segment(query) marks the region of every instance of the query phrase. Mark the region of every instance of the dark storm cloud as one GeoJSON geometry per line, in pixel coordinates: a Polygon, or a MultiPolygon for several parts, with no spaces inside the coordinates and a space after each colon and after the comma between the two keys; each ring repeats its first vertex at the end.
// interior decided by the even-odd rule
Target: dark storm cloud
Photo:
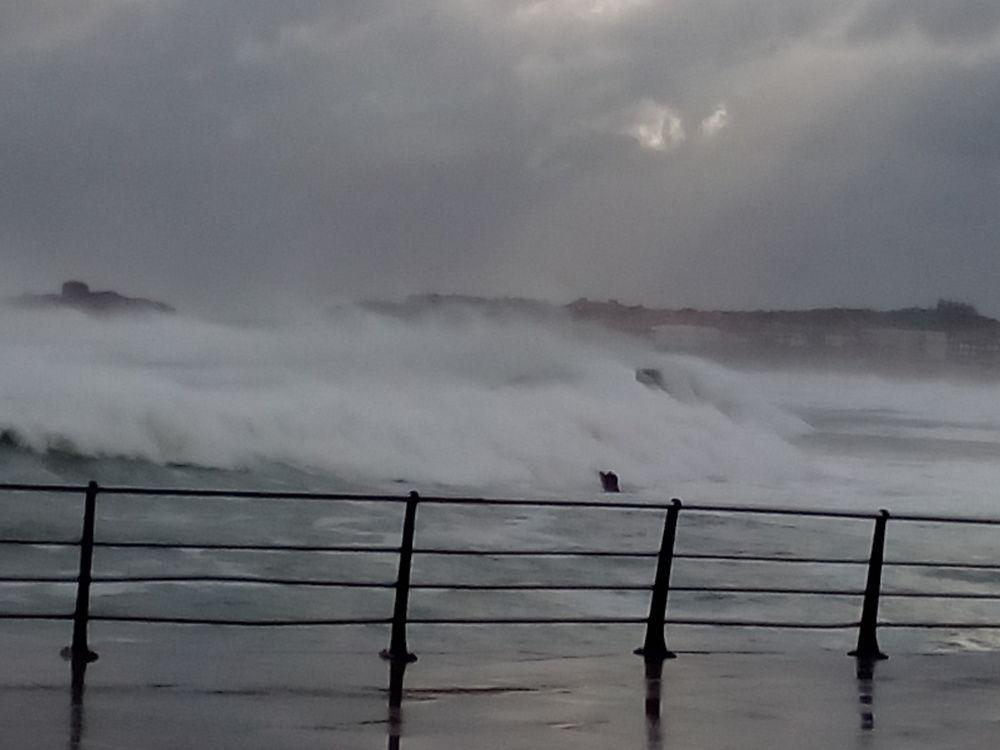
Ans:
{"type": "Polygon", "coordinates": [[[0,5],[0,237],[8,286],[47,286],[71,274],[196,306],[232,306],[277,291],[311,298],[427,289],[618,297],[655,303],[742,306],[922,303],[941,295],[964,297],[989,309],[996,276],[1000,48],[993,2],[767,0],[762,3],[618,0],[342,2],[251,0],[17,0],[0,5]]]}
{"type": "Polygon", "coordinates": [[[1000,6],[992,0],[951,0],[945,3],[938,0],[872,0],[862,9],[852,31],[862,38],[882,36],[909,30],[914,30],[939,41],[960,43],[964,40],[989,37],[995,34],[1000,23],[1000,6]]]}

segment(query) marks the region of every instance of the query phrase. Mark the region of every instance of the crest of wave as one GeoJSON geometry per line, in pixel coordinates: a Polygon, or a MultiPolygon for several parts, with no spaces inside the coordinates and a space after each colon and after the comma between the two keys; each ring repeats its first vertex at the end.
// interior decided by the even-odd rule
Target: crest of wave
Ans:
{"type": "Polygon", "coordinates": [[[341,314],[258,327],[225,325],[176,316],[127,320],[98,320],[68,311],[9,312],[0,336],[0,430],[33,451],[64,450],[87,456],[122,457],[223,468],[251,468],[271,461],[327,472],[374,487],[395,478],[447,485],[515,488],[593,489],[596,469],[613,468],[640,489],[706,477],[732,480],[769,478],[794,470],[797,453],[785,440],[805,427],[797,419],[767,404],[734,374],[696,359],[659,354],[614,336],[581,329],[563,321],[477,315],[469,311],[404,320],[355,309],[341,314]],[[636,368],[658,368],[661,388],[635,381],[636,368]]]}

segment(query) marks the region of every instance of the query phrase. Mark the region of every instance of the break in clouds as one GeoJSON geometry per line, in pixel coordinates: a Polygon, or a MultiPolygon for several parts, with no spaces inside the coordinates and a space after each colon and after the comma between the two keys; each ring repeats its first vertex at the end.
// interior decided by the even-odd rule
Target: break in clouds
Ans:
{"type": "Polygon", "coordinates": [[[982,0],[764,0],[754,3],[683,0],[413,0],[407,3],[301,0],[10,0],[0,5],[0,230],[5,292],[49,290],[68,277],[166,299],[185,309],[250,311],[286,298],[313,300],[434,290],[572,298],[579,295],[676,306],[771,307],[838,304],[886,307],[929,303],[940,296],[966,300],[995,316],[1000,182],[1000,5],[982,0]]]}

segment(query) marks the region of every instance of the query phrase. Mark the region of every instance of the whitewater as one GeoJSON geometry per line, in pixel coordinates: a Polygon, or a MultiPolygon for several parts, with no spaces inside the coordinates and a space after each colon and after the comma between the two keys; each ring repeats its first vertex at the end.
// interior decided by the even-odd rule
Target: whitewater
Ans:
{"type": "Polygon", "coordinates": [[[809,429],[799,418],[770,404],[728,372],[698,360],[657,353],[610,333],[575,328],[567,321],[509,317],[489,319],[461,309],[407,321],[354,308],[325,316],[262,326],[231,326],[175,316],[133,319],[97,319],[67,310],[8,314],[0,341],[0,427],[10,445],[41,455],[52,452],[92,458],[131,459],[156,465],[259,472],[267,464],[326,474],[332,480],[375,489],[395,480],[441,487],[469,487],[520,493],[592,491],[598,470],[613,467],[637,493],[663,493],[673,483],[710,475],[733,481],[794,474],[801,467],[788,438],[809,429]],[[664,373],[664,389],[650,389],[635,380],[636,369],[651,367],[664,373]]]}

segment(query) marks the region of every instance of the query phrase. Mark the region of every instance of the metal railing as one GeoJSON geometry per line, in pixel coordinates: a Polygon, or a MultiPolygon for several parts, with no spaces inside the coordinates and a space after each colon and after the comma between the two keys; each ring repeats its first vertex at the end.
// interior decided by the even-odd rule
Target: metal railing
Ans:
{"type": "MultiPolygon", "coordinates": [[[[682,505],[678,499],[664,504],[628,502],[429,497],[332,493],[235,491],[134,487],[102,487],[91,481],[88,485],[0,484],[0,493],[84,494],[83,528],[79,539],[0,537],[0,546],[79,547],[79,570],[76,576],[0,576],[0,584],[77,584],[74,612],[0,612],[0,620],[73,620],[72,645],[63,651],[77,665],[97,659],[88,642],[88,624],[92,621],[258,627],[391,625],[390,642],[381,656],[403,664],[416,658],[407,648],[407,625],[524,625],[621,624],[646,625],[643,645],[635,651],[647,660],[661,661],[675,655],[666,647],[666,625],[800,629],[858,629],[857,648],[850,654],[866,660],[885,658],[878,645],[877,628],[1000,628],[997,622],[878,621],[879,598],[915,598],[1000,601],[1000,593],[881,590],[883,566],[1000,571],[1000,563],[921,560],[884,561],[888,511],[873,513],[764,506],[682,505]],[[352,545],[166,542],[133,540],[107,541],[94,537],[98,496],[246,499],[393,504],[404,506],[400,545],[352,545]],[[414,547],[418,508],[423,505],[487,507],[532,507],[568,511],[587,509],[657,513],[665,516],[659,550],[549,549],[484,549],[472,547],[414,547]],[[90,607],[91,585],[112,583],[229,583],[330,588],[387,589],[395,591],[392,612],[366,617],[283,619],[253,619],[93,614],[90,607]],[[114,549],[309,552],[397,555],[398,561],[396,581],[368,581],[249,575],[93,575],[94,549],[114,549]],[[871,554],[863,558],[694,552],[673,552],[681,513],[688,514],[779,516],[834,520],[873,520],[871,554]],[[413,556],[631,558],[657,560],[652,584],[512,583],[410,582],[413,556]],[[411,617],[408,612],[411,592],[425,590],[468,591],[649,591],[649,611],[645,617],[411,617]],[[860,620],[830,622],[665,616],[670,592],[862,598],[860,620]],[[865,589],[725,585],[707,586],[671,586],[671,568],[675,560],[796,565],[839,565],[868,566],[865,589]]],[[[999,518],[905,514],[890,516],[894,522],[999,526],[999,518]]]]}

